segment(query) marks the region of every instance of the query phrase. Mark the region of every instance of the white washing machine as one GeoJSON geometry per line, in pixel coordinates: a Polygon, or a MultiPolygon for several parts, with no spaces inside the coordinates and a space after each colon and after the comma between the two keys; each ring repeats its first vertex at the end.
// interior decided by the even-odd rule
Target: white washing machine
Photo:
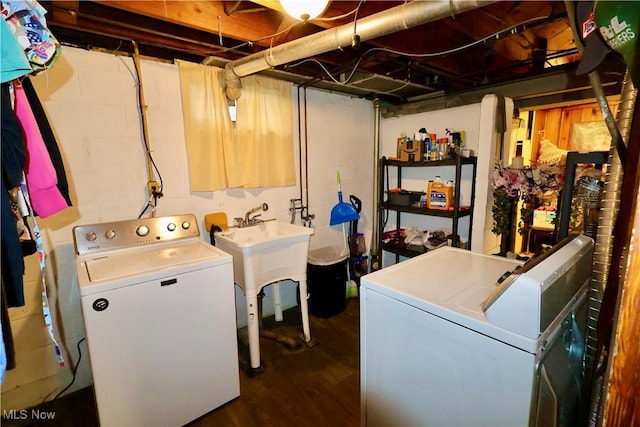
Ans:
{"type": "Polygon", "coordinates": [[[525,263],[448,247],[439,249],[362,277],[360,293],[361,303],[361,388],[362,424],[370,426],[576,426],[580,410],[586,316],[586,296],[592,268],[593,242],[589,237],[581,236],[561,242],[551,252],[525,263]]]}
{"type": "Polygon", "coordinates": [[[76,252],[76,266],[99,421],[102,426],[182,426],[239,396],[239,376],[232,257],[201,239],[196,219],[192,214],[77,226],[73,229],[76,252]]]}

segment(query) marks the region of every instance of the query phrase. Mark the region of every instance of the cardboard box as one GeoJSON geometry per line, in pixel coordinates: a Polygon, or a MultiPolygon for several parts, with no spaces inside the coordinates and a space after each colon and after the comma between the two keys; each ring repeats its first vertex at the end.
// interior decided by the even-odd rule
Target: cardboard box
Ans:
{"type": "Polygon", "coordinates": [[[423,141],[417,141],[400,138],[397,141],[397,157],[402,161],[423,161],[424,147],[423,141]]]}

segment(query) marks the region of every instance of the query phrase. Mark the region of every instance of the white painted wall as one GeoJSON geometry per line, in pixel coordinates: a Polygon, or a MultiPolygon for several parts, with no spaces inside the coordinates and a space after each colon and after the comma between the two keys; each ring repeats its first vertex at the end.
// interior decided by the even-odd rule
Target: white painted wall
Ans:
{"type": "MultiPolygon", "coordinates": [[[[34,77],[33,81],[56,135],[66,167],[74,206],[39,222],[47,250],[47,280],[57,336],[63,346],[67,367],[58,368],[42,319],[40,299],[40,278],[36,257],[28,257],[25,279],[26,306],[10,309],[17,356],[17,369],[8,372],[2,385],[2,410],[26,408],[50,399],[68,384],[78,355],[76,344],[84,335],[74,263],[72,228],[77,225],[136,218],[146,203],[146,168],[132,59],[113,55],[65,47],[61,58],[47,73],[34,77]]],[[[306,113],[308,132],[310,212],[316,215],[312,248],[333,244],[342,245],[341,227],[328,225],[331,208],[337,203],[336,170],[341,172],[344,195],[356,194],[364,204],[359,229],[371,236],[371,222],[373,166],[373,104],[369,101],[308,89],[306,113]]],[[[300,196],[299,186],[245,190],[238,189],[205,193],[192,193],[189,189],[178,70],[176,65],[142,60],[142,80],[146,99],[151,149],[164,181],[164,193],[157,210],[157,216],[192,213],[199,217],[202,233],[205,214],[224,210],[231,219],[266,201],[271,207],[265,217],[289,221],[289,200],[300,196]]],[[[86,344],[81,344],[82,358],[75,383],[67,392],[85,387],[91,383],[86,344]]],[[[294,282],[285,283],[281,286],[284,309],[296,305],[294,282]]],[[[237,287],[236,302],[239,327],[245,324],[244,297],[237,287]]],[[[268,286],[264,303],[265,315],[273,313],[270,291],[268,286]]],[[[298,158],[298,140],[294,142],[296,163],[298,158]]],[[[293,88],[292,98],[297,105],[297,89],[293,88]]],[[[294,111],[296,135],[298,113],[294,111]]]]}
{"type": "Polygon", "coordinates": [[[491,232],[493,223],[492,214],[493,195],[491,185],[494,167],[500,162],[500,145],[502,144],[502,156],[507,159],[509,147],[511,119],[513,108],[513,100],[505,98],[505,112],[507,129],[503,136],[496,131],[496,121],[499,120],[497,111],[499,99],[494,95],[486,95],[481,102],[481,117],[479,135],[480,146],[478,152],[479,159],[478,164],[476,194],[476,208],[474,212],[474,222],[479,225],[473,229],[473,250],[484,254],[500,253],[500,238],[491,232]]]}
{"type": "MultiPolygon", "coordinates": [[[[496,130],[497,110],[498,98],[494,95],[486,95],[480,103],[381,120],[381,143],[380,156],[395,157],[397,140],[403,132],[411,136],[421,128],[425,128],[429,133],[436,133],[438,138],[446,137],[446,129],[466,132],[466,145],[477,154],[476,188],[472,232],[472,251],[482,253],[497,253],[499,249],[499,239],[491,231],[492,226],[491,207],[493,201],[490,187],[492,174],[496,161],[496,147],[500,145],[500,135],[496,130]]],[[[407,190],[426,191],[427,182],[439,174],[444,180],[454,179],[455,170],[451,167],[417,168],[403,169],[402,187],[407,190]]],[[[432,230],[444,227],[451,228],[451,219],[428,217],[420,215],[402,214],[403,226],[432,230]]],[[[469,167],[463,169],[461,187],[461,204],[468,204],[471,196],[471,172],[469,167]]],[[[459,234],[463,239],[468,235],[469,216],[459,220],[459,234]]],[[[391,211],[385,230],[395,229],[395,214],[391,211]]],[[[389,188],[397,187],[395,168],[391,168],[389,188]]],[[[506,116],[510,118],[513,108],[512,100],[506,99],[506,116]]],[[[395,262],[395,256],[385,254],[383,265],[395,262]]],[[[505,155],[508,155],[510,132],[505,133],[505,155]]],[[[511,125],[511,120],[507,120],[507,126],[511,125]]]]}

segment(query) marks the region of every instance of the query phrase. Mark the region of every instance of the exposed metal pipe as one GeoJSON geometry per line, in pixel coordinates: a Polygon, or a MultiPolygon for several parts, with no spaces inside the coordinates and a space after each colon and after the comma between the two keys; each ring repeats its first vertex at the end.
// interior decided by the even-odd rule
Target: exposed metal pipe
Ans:
{"type": "MultiPolygon", "coordinates": [[[[627,147],[637,92],[633,87],[628,70],[623,83],[621,100],[615,121],[609,108],[597,71],[589,72],[589,78],[605,122],[611,136],[611,145],[607,162],[606,173],[600,204],[600,214],[595,244],[592,277],[589,292],[587,330],[583,378],[586,388],[586,394],[590,396],[586,415],[589,427],[595,427],[598,422],[600,404],[602,396],[602,378],[594,378],[593,374],[599,362],[596,357],[598,343],[597,330],[598,319],[611,262],[614,239],[613,231],[619,209],[622,183],[627,147]]],[[[576,46],[582,55],[584,48],[578,30],[579,26],[575,19],[575,3],[569,0],[564,1],[576,46]]]]}
{"type": "MultiPolygon", "coordinates": [[[[353,23],[349,23],[285,43],[228,63],[225,67],[226,89],[227,98],[236,99],[241,96],[241,85],[240,78],[267,69],[293,61],[345,47],[350,46],[353,38],[353,23]]],[[[440,0],[436,1],[411,1],[378,13],[357,20],[357,33],[361,41],[365,41],[459,14],[471,10],[496,2],[497,0],[440,0]]]]}
{"type": "Polygon", "coordinates": [[[380,249],[378,246],[379,239],[380,209],[378,203],[380,183],[379,162],[380,157],[379,153],[380,149],[381,102],[380,99],[374,99],[374,146],[373,161],[374,179],[372,204],[373,210],[373,216],[372,239],[370,247],[371,271],[375,271],[381,269],[380,249]]]}
{"type": "MultiPolygon", "coordinates": [[[[620,205],[623,174],[623,166],[613,136],[612,143],[609,153],[606,175],[600,207],[601,211],[598,226],[594,256],[593,278],[589,292],[587,343],[585,362],[585,376],[588,380],[593,378],[593,373],[598,367],[599,360],[595,360],[597,347],[597,324],[609,272],[611,267],[614,238],[613,232],[620,205]]],[[[637,94],[630,77],[628,70],[624,77],[621,99],[616,118],[617,126],[620,130],[620,136],[623,143],[628,145],[637,94]]],[[[603,378],[598,377],[591,386],[591,406],[589,416],[589,426],[597,426],[599,421],[604,383],[603,378]]]]}

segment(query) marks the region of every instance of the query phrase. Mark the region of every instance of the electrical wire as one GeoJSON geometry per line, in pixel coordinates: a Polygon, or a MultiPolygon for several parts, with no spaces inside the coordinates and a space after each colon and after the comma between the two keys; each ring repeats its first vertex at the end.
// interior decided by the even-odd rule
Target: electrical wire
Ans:
{"type": "MultiPolygon", "coordinates": [[[[163,178],[151,153],[150,144],[148,140],[148,133],[145,128],[143,131],[143,141],[145,148],[146,154],[158,179],[158,184],[159,188],[154,188],[152,192],[153,204],[151,204],[151,200],[148,201],[146,206],[140,214],[138,218],[141,218],[148,208],[152,206],[152,212],[156,208],[158,199],[163,196],[163,187],[164,189],[163,178]]],[[[134,66],[136,73],[136,77],[135,82],[137,86],[138,106],[140,115],[142,116],[143,128],[147,127],[144,118],[144,110],[141,76],[141,72],[138,61],[134,57],[134,66]]],[[[154,176],[149,175],[149,181],[153,181],[154,176]]],[[[132,42],[135,48],[135,41],[132,42]]]]}
{"type": "Polygon", "coordinates": [[[399,91],[405,88],[411,84],[411,81],[409,77],[406,82],[402,85],[397,88],[390,90],[385,91],[386,94],[391,94],[395,92],[399,91]]]}
{"type": "Polygon", "coordinates": [[[241,48],[245,46],[252,46],[258,42],[279,36],[280,35],[289,31],[296,26],[305,23],[302,21],[297,21],[284,29],[277,32],[273,34],[265,36],[261,38],[244,42],[235,46],[220,50],[215,52],[215,54],[224,53],[241,48]]]}
{"type": "Polygon", "coordinates": [[[364,0],[361,0],[360,4],[355,8],[349,12],[345,13],[346,14],[331,17],[323,18],[320,17],[312,19],[311,21],[326,22],[334,21],[337,20],[349,17],[351,15],[357,12],[364,0]]]}
{"type": "Polygon", "coordinates": [[[296,63],[288,65],[288,67],[295,67],[300,65],[306,62],[313,62],[318,64],[332,81],[339,84],[345,84],[349,82],[355,73],[359,64],[364,57],[360,57],[355,65],[352,70],[349,76],[345,81],[341,81],[337,80],[321,62],[315,59],[311,58],[304,59],[296,63]]]}
{"type": "Polygon", "coordinates": [[[549,18],[545,16],[539,16],[541,17],[532,18],[504,29],[496,32],[488,36],[468,44],[444,51],[431,53],[411,53],[385,48],[371,48],[365,53],[369,53],[373,51],[382,51],[395,54],[420,58],[424,58],[444,56],[464,50],[487,41],[494,38],[499,39],[501,34],[509,32],[513,34],[513,30],[518,27],[549,18]]]}
{"type": "Polygon", "coordinates": [[[357,33],[357,20],[359,11],[365,0],[360,0],[360,1],[358,5],[355,10],[355,14],[353,22],[353,38],[352,47],[357,48],[359,48],[360,41],[359,37],[357,33]],[[354,45],[357,44],[357,46],[354,45]]]}
{"type": "MultiPolygon", "coordinates": [[[[252,46],[258,42],[268,39],[276,37],[284,33],[289,32],[293,28],[298,25],[304,24],[306,22],[297,20],[297,21],[290,25],[284,29],[277,32],[273,34],[265,36],[261,38],[253,40],[249,40],[240,44],[224,49],[216,51],[214,54],[224,53],[235,50],[239,49],[246,46],[252,46]]],[[[346,13],[342,15],[326,18],[315,18],[309,21],[314,22],[328,22],[337,20],[345,18],[355,13],[356,15],[362,4],[365,0],[361,0],[358,6],[351,11],[346,13]]],[[[355,31],[355,21],[354,23],[354,33],[355,31]]]]}
{"type": "Polygon", "coordinates": [[[138,219],[142,218],[142,217],[147,211],[150,207],[152,210],[152,212],[154,212],[157,206],[153,201],[154,200],[154,196],[153,196],[149,198],[146,204],[140,213],[137,218],[138,219]]]}
{"type": "Polygon", "coordinates": [[[53,408],[56,401],[62,394],[72,386],[76,379],[77,371],[79,366],[82,359],[82,353],[80,348],[80,344],[87,338],[83,337],[77,343],[78,359],[73,370],[73,375],[71,380],[69,384],[54,396],[54,398],[50,401],[49,408],[49,412],[53,412],[53,408]]]}
{"type": "Polygon", "coordinates": [[[391,53],[402,56],[409,56],[417,58],[427,58],[444,56],[464,50],[485,42],[494,38],[499,39],[501,34],[508,33],[514,34],[514,30],[518,27],[549,18],[545,16],[541,16],[526,20],[520,23],[511,26],[507,28],[496,32],[488,36],[468,44],[444,51],[429,53],[411,53],[387,48],[375,47],[369,49],[360,56],[349,75],[349,77],[343,81],[338,80],[328,71],[324,65],[317,60],[311,58],[296,62],[287,66],[289,68],[294,68],[306,62],[314,62],[318,64],[329,78],[336,83],[341,84],[345,84],[349,82],[355,73],[361,61],[370,53],[379,51],[384,52],[391,53]]]}

